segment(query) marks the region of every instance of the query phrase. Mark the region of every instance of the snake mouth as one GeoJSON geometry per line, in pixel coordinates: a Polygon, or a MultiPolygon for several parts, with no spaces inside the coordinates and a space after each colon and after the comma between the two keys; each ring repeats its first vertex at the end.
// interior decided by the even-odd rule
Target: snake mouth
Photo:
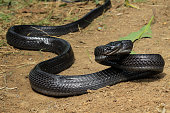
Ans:
{"type": "Polygon", "coordinates": [[[130,54],[130,53],[132,49],[128,49],[124,50],[122,49],[118,51],[117,50],[116,54],[121,55],[130,54]]]}

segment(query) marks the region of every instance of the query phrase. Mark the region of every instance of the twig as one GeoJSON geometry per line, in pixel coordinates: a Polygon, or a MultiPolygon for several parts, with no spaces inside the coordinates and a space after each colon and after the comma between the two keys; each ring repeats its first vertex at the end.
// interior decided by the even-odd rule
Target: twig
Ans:
{"type": "MultiPolygon", "coordinates": [[[[43,36],[47,36],[52,37],[59,38],[59,36],[54,36],[50,35],[46,32],[42,30],[35,27],[31,26],[33,28],[46,34],[46,35],[43,36]]],[[[29,35],[31,34],[30,32],[29,35]]]]}
{"type": "Polygon", "coordinates": [[[81,28],[78,23],[78,27],[80,34],[82,32],[81,28]]]}
{"type": "Polygon", "coordinates": [[[0,53],[15,53],[19,51],[17,51],[0,51],[0,53]]]}
{"type": "Polygon", "coordinates": [[[23,63],[16,65],[0,65],[0,67],[14,67],[19,66],[16,68],[21,67],[21,65],[25,65],[23,66],[27,65],[31,65],[37,63],[35,62],[29,62],[27,63],[23,63]]]}
{"type": "Polygon", "coordinates": [[[4,90],[2,89],[8,90],[12,90],[17,89],[17,87],[13,87],[11,88],[7,87],[7,83],[6,74],[4,76],[4,85],[5,83],[4,87],[1,87],[0,90],[4,90]]]}
{"type": "Polygon", "coordinates": [[[0,67],[12,67],[17,65],[0,65],[0,67]]]}
{"type": "Polygon", "coordinates": [[[42,30],[32,26],[31,27],[44,33],[48,36],[50,36],[48,33],[42,30]]]}
{"type": "Polygon", "coordinates": [[[1,49],[5,49],[9,47],[3,46],[1,48],[0,46],[1,49]]]}
{"type": "Polygon", "coordinates": [[[19,68],[31,65],[36,64],[36,62],[28,62],[30,63],[22,64],[16,67],[17,68],[19,68]]]}
{"type": "Polygon", "coordinates": [[[92,60],[91,56],[90,55],[88,49],[87,52],[90,62],[93,63],[92,60]]]}

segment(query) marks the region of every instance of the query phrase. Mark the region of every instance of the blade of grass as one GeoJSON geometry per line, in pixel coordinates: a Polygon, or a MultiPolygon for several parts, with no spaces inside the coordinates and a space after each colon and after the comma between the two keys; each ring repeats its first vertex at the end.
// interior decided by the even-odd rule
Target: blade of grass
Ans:
{"type": "Polygon", "coordinates": [[[88,50],[86,50],[88,57],[91,63],[92,63],[92,59],[88,50]]]}
{"type": "Polygon", "coordinates": [[[127,1],[129,0],[125,0],[125,4],[124,2],[125,6],[126,6],[138,9],[140,8],[134,5],[129,3],[131,2],[127,1]]]}

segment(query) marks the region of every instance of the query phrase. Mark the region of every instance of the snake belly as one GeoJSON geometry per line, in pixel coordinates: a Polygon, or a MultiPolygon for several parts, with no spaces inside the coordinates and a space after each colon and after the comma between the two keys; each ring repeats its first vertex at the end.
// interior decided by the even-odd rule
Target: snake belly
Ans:
{"type": "MultiPolygon", "coordinates": [[[[51,59],[41,62],[34,67],[29,74],[29,78],[32,89],[42,94],[52,96],[70,96],[82,94],[87,93],[87,90],[95,90],[109,85],[113,85],[117,83],[130,80],[139,78],[143,76],[157,74],[163,71],[164,62],[163,58],[159,55],[129,55],[120,62],[120,69],[115,66],[111,66],[110,68],[94,73],[82,75],[65,76],[57,74],[69,68],[73,64],[75,59],[73,51],[71,45],[65,40],[58,38],[43,36],[47,34],[53,36],[59,36],[67,34],[73,32],[79,31],[79,28],[84,28],[88,26],[94,19],[103,14],[107,10],[112,6],[110,0],[106,0],[104,4],[94,9],[88,13],[80,19],[74,22],[65,25],[59,26],[49,26],[27,25],[22,25],[12,26],[8,31],[6,35],[7,41],[8,44],[14,47],[21,49],[31,50],[35,50],[39,51],[40,50],[54,53],[59,55],[51,59]],[[143,71],[137,70],[145,64],[153,65],[154,68],[154,64],[157,64],[156,67],[158,70],[153,69],[141,70],[143,71]],[[131,65],[139,65],[138,69],[134,69],[131,65]],[[155,59],[152,61],[146,60],[146,57],[150,59],[155,59]],[[129,67],[131,69],[126,69],[125,67],[129,67]]],[[[103,51],[98,51],[99,53],[103,51]]]]}

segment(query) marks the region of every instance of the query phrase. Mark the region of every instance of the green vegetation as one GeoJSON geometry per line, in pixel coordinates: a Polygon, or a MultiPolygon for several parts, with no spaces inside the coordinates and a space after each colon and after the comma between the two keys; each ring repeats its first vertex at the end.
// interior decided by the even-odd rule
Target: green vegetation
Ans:
{"type": "MultiPolygon", "coordinates": [[[[19,17],[17,17],[18,10],[21,9],[25,8],[28,9],[34,5],[35,2],[37,6],[38,7],[38,4],[43,3],[38,0],[0,0],[0,6],[2,10],[0,12],[0,27],[4,29],[1,32],[0,30],[0,34],[5,31],[4,27],[4,25],[7,30],[11,25],[12,22],[12,25],[17,24],[25,24],[42,25],[54,25],[54,22],[56,21],[51,21],[51,18],[54,18],[53,13],[54,6],[50,11],[50,8],[48,8],[48,11],[44,13],[41,14],[41,12],[35,12],[35,14],[33,14],[33,12],[29,11],[31,12],[23,13],[24,14],[30,14],[27,16],[25,21],[23,16],[22,18],[22,15],[19,17]],[[42,15],[44,16],[42,18],[39,18],[39,16],[35,20],[33,16],[34,15],[39,15],[37,14],[42,15]]],[[[150,26],[152,21],[154,17],[152,17],[150,21],[146,26],[142,27],[139,31],[135,32],[132,33],[125,37],[119,39],[122,40],[132,40],[133,42],[144,37],[151,37],[151,33],[150,26]]],[[[72,13],[68,13],[66,17],[62,18],[60,22],[69,21],[74,21],[78,20],[79,17],[73,13],[74,17],[70,15],[72,15],[72,13]]],[[[133,5],[127,0],[124,1],[125,5],[131,7],[136,8],[138,8],[133,5]]],[[[0,47],[6,45],[4,41],[2,39],[0,42],[0,47]]],[[[143,2],[147,0],[145,0],[135,0],[132,2],[143,2]]],[[[68,5],[65,5],[57,4],[60,6],[58,7],[64,7],[68,5]]],[[[94,0],[97,5],[99,2],[98,0],[94,0]]],[[[42,0],[40,1],[46,2],[51,0],[42,0]]],[[[41,8],[42,7],[43,7],[42,5],[47,6],[47,4],[41,4],[41,8]]],[[[60,23],[57,24],[61,25],[60,23]]],[[[48,5],[50,6],[49,3],[48,5]]],[[[38,9],[37,7],[37,11],[38,9]]],[[[58,17],[57,18],[58,20],[58,17]]]]}
{"type": "Polygon", "coordinates": [[[152,19],[153,21],[154,17],[153,15],[152,17],[147,25],[146,25],[139,30],[140,31],[130,33],[128,36],[120,38],[119,40],[131,40],[133,42],[142,38],[147,37],[152,37],[151,34],[152,34],[151,27],[152,19]]]}
{"type": "MultiPolygon", "coordinates": [[[[151,38],[152,36],[151,35],[152,33],[151,28],[151,24],[154,18],[154,16],[152,16],[152,17],[147,25],[143,26],[139,31],[130,33],[129,35],[125,37],[122,37],[118,40],[131,40],[132,42],[136,42],[135,41],[140,39],[143,38],[148,37],[146,38],[151,38]]],[[[131,54],[135,54],[134,50],[133,52],[132,50],[131,54]]]]}
{"type": "Polygon", "coordinates": [[[7,44],[5,40],[0,40],[0,47],[5,46],[7,46],[7,44]]]}
{"type": "Polygon", "coordinates": [[[0,21],[2,21],[9,22],[11,18],[12,14],[8,13],[10,14],[6,14],[2,12],[0,12],[0,21]]]}
{"type": "Polygon", "coordinates": [[[124,4],[125,6],[134,8],[139,9],[138,7],[130,3],[129,0],[125,0],[124,4]]]}

